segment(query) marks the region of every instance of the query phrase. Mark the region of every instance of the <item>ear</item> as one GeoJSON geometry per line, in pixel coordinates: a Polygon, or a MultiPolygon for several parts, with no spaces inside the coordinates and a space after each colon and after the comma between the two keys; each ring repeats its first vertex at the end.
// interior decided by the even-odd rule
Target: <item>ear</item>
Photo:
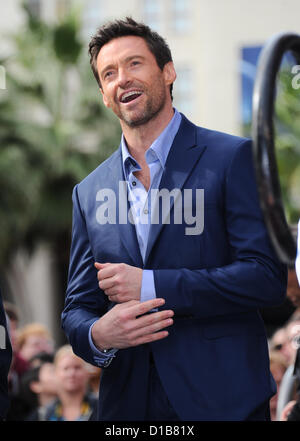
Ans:
{"type": "Polygon", "coordinates": [[[169,61],[171,62],[166,63],[163,69],[163,72],[165,80],[165,84],[168,86],[170,86],[176,79],[176,73],[173,62],[169,61]]]}
{"type": "Polygon", "coordinates": [[[109,108],[110,106],[109,101],[108,101],[106,96],[101,87],[100,90],[102,97],[104,105],[109,108]]]}

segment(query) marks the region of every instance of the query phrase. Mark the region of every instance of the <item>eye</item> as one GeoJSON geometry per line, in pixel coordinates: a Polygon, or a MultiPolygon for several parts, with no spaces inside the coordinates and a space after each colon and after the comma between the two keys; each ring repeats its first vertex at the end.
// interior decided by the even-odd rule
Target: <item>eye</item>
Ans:
{"type": "Polygon", "coordinates": [[[107,71],[104,75],[104,79],[105,79],[112,75],[112,71],[107,71]]]}
{"type": "Polygon", "coordinates": [[[132,66],[135,66],[141,64],[140,61],[136,60],[133,60],[131,63],[132,66]]]}

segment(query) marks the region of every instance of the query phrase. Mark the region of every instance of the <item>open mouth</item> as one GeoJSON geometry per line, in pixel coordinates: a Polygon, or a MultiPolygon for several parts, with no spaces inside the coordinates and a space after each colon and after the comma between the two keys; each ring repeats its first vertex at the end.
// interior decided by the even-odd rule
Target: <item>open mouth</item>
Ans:
{"type": "Polygon", "coordinates": [[[133,101],[138,98],[138,97],[142,95],[142,92],[140,91],[131,91],[123,94],[120,99],[120,102],[125,104],[133,101]]]}

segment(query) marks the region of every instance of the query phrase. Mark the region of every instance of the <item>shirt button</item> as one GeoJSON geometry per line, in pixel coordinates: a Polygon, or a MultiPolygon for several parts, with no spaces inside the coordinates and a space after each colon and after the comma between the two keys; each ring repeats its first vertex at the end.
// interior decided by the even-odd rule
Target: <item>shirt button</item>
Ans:
{"type": "Polygon", "coordinates": [[[148,209],[144,209],[144,212],[143,210],[144,214],[148,214],[149,212],[149,210],[148,209]]]}
{"type": "Polygon", "coordinates": [[[132,186],[136,186],[136,181],[133,181],[132,184],[132,186]]]}

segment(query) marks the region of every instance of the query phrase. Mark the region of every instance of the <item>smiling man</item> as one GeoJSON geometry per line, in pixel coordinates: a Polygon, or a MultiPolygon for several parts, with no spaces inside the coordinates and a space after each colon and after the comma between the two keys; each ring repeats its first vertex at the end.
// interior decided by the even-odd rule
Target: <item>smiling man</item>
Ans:
{"type": "Polygon", "coordinates": [[[269,420],[269,399],[275,392],[274,382],[270,373],[267,342],[259,308],[281,304],[286,293],[286,269],[278,260],[270,244],[259,206],[252,163],[251,141],[195,126],[172,106],[172,91],[176,76],[170,49],[162,37],[143,24],[128,18],[103,25],[91,40],[89,48],[91,65],[105,105],[118,117],[123,133],[119,149],[73,189],[73,227],[68,286],[62,323],[75,353],[90,363],[103,367],[99,400],[99,420],[164,420],[168,421],[201,420],[269,420]],[[203,227],[194,229],[185,226],[197,221],[200,208],[204,217],[203,227]],[[111,216],[100,216],[101,207],[110,212],[111,216]],[[157,198],[149,197],[156,190],[157,198]]]}
{"type": "Polygon", "coordinates": [[[156,121],[156,125],[160,126],[163,122],[160,115],[165,115],[167,124],[173,116],[167,98],[166,84],[172,84],[176,76],[173,64],[170,62],[165,65],[163,71],[158,67],[154,55],[150,52],[144,39],[140,37],[128,36],[129,37],[115,39],[106,44],[100,52],[97,58],[97,66],[100,73],[101,90],[103,94],[103,99],[106,106],[111,108],[121,121],[121,125],[123,130],[128,126],[130,129],[140,127],[145,125],[151,121],[156,121]],[[134,81],[128,83],[128,73],[134,77],[134,81]],[[116,54],[112,62],[112,53],[116,54]]]}

